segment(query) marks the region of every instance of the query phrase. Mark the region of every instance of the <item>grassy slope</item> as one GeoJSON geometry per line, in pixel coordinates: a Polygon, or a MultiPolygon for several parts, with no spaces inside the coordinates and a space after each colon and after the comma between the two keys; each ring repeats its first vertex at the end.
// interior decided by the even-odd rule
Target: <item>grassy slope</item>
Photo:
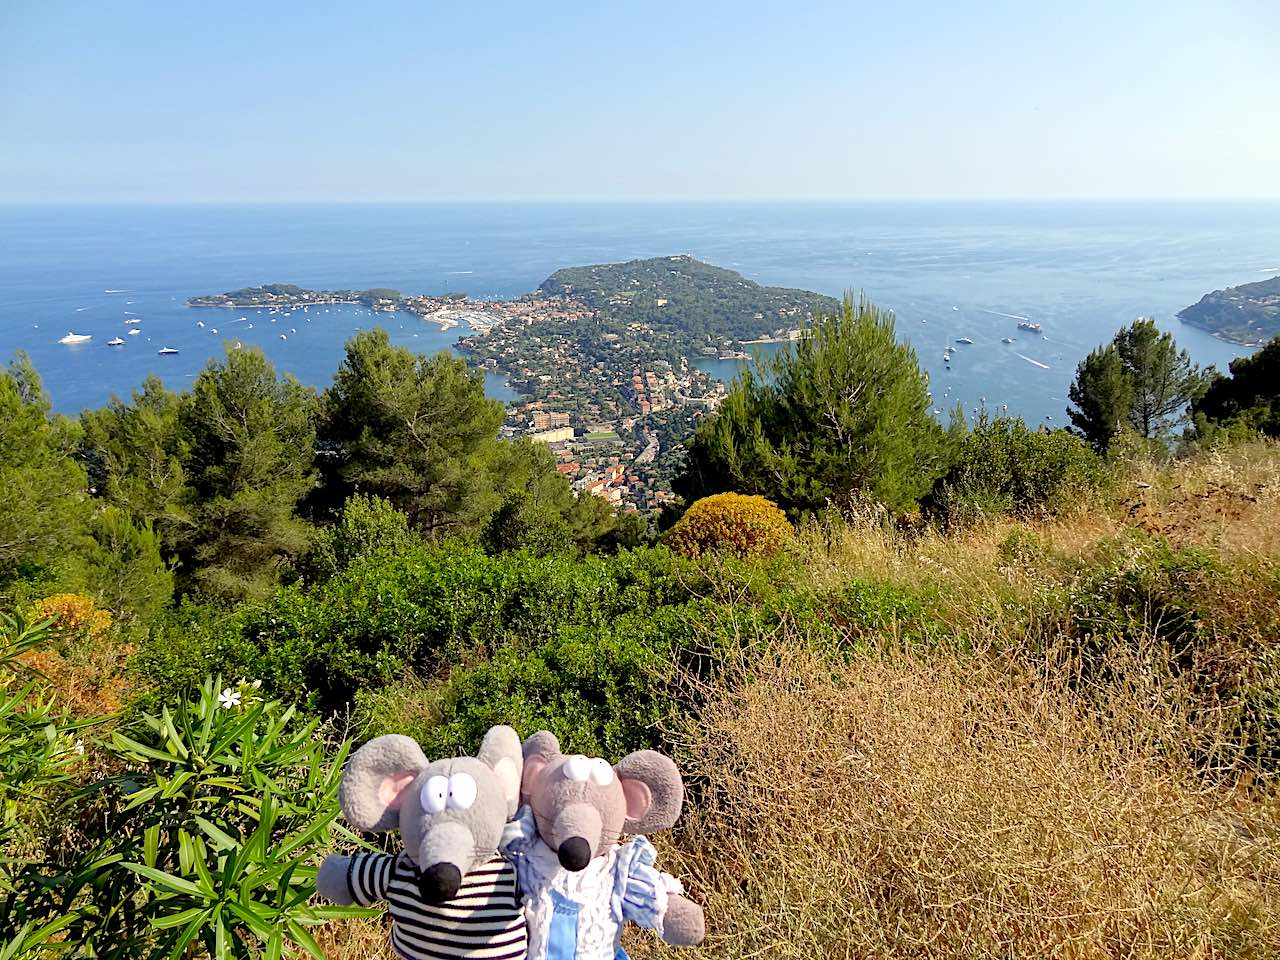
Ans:
{"type": "MultiPolygon", "coordinates": [[[[686,957],[1264,957],[1280,955],[1280,798],[1275,783],[1245,775],[1207,777],[1204,758],[1218,756],[1220,730],[1184,677],[1160,668],[1172,655],[1153,631],[1136,630],[1131,648],[1111,650],[1106,673],[1083,671],[1062,619],[1062,593],[1095,580],[1102,588],[1148,568],[1153,547],[1144,532],[1213,562],[1211,575],[1187,574],[1214,656],[1224,660],[1277,642],[1277,563],[1280,559],[1280,447],[1258,443],[1168,469],[1137,466],[1124,500],[1031,528],[1005,520],[955,536],[908,536],[873,521],[808,533],[804,549],[812,578],[826,588],[866,581],[924,598],[947,634],[925,647],[896,616],[857,637],[872,644],[871,656],[831,658],[786,633],[744,684],[709,692],[706,708],[670,739],[693,788],[682,824],[658,839],[662,866],[681,877],[709,915],[709,941],[686,957]]],[[[392,957],[379,923],[327,928],[322,939],[333,958],[392,957]]],[[[631,932],[626,945],[637,960],[669,952],[646,933],[631,932]]]]}

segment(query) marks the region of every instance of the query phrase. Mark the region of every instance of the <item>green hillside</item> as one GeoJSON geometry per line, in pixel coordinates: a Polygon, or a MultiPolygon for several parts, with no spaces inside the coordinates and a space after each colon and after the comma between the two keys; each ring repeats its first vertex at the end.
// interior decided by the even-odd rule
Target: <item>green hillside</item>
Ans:
{"type": "Polygon", "coordinates": [[[838,305],[833,298],[803,290],[762,286],[733,271],[704,263],[686,255],[559,269],[539,286],[539,292],[552,295],[570,294],[586,302],[593,309],[611,319],[674,329],[696,337],[713,336],[741,340],[753,339],[800,326],[813,315],[834,313],[838,305]]]}
{"type": "Polygon", "coordinates": [[[1249,345],[1261,344],[1280,333],[1280,275],[1270,279],[1215,291],[1206,295],[1197,303],[1184,309],[1177,314],[1178,318],[1191,325],[1208,331],[1226,340],[1249,345]]]}

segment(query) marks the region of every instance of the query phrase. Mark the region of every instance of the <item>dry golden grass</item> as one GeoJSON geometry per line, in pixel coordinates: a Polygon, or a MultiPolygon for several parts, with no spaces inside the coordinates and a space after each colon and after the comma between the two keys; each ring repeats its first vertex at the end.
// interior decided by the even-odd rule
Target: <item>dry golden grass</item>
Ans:
{"type": "MultiPolygon", "coordinates": [[[[1138,691],[1098,691],[1090,704],[1057,680],[1015,674],[980,658],[914,657],[903,653],[836,666],[801,648],[789,648],[740,691],[714,694],[684,753],[685,771],[706,787],[689,806],[677,836],[663,844],[663,861],[707,908],[710,935],[696,957],[1265,957],[1280,951],[1280,838],[1275,834],[1276,795],[1253,796],[1203,786],[1178,748],[1179,717],[1151,715],[1138,691]]],[[[662,952],[646,937],[630,943],[636,958],[662,952]]]]}

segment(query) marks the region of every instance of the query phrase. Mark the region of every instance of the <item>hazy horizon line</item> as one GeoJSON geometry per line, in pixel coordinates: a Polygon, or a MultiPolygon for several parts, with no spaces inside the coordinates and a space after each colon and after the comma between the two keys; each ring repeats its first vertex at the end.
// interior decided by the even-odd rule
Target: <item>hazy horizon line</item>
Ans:
{"type": "Polygon", "coordinates": [[[890,204],[935,205],[986,204],[999,205],[1036,204],[1280,204],[1280,196],[1128,197],[1100,195],[1095,196],[993,197],[775,197],[724,197],[702,198],[670,197],[649,198],[617,197],[440,198],[366,199],[311,198],[301,199],[206,199],[184,198],[147,199],[68,199],[64,200],[0,198],[1,207],[66,207],[179,206],[476,206],[591,205],[646,206],[681,205],[867,205],[890,204]]]}

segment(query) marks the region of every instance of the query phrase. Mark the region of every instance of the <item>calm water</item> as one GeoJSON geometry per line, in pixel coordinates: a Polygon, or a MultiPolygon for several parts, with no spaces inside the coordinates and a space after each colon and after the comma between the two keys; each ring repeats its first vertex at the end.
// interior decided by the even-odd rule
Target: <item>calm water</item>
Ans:
{"type": "MultiPolygon", "coordinates": [[[[505,297],[529,291],[557,267],[685,252],[761,281],[831,293],[857,288],[897,312],[900,335],[911,341],[930,371],[938,406],[1007,406],[1032,420],[1063,421],[1066,390],[1080,357],[1138,315],[1154,315],[1200,362],[1220,365],[1247,351],[1181,325],[1172,315],[1212,289],[1280,274],[1280,204],[1000,204],[718,205],[501,205],[112,207],[0,207],[0,355],[22,347],[31,354],[59,411],[71,413],[127,393],[152,371],[180,390],[228,338],[260,345],[277,366],[318,387],[329,383],[347,337],[364,326],[383,325],[396,342],[423,352],[449,347],[457,337],[409,315],[374,315],[359,307],[335,307],[271,320],[252,311],[193,310],[182,305],[188,296],[269,282],[291,282],[314,288],[394,287],[406,292],[464,291],[479,297],[505,297]],[[132,315],[144,321],[123,348],[105,346],[132,315]],[[951,371],[943,369],[942,348],[960,336],[976,342],[956,347],[951,371]],[[1044,324],[1044,338],[1016,331],[1017,316],[1044,324]],[[91,342],[70,348],[56,342],[68,331],[93,335],[91,342]],[[179,349],[178,356],[156,356],[162,345],[179,349]]],[[[510,392],[494,377],[489,392],[505,399],[510,392]]],[[[735,363],[711,363],[718,374],[733,375],[735,363]]]]}

